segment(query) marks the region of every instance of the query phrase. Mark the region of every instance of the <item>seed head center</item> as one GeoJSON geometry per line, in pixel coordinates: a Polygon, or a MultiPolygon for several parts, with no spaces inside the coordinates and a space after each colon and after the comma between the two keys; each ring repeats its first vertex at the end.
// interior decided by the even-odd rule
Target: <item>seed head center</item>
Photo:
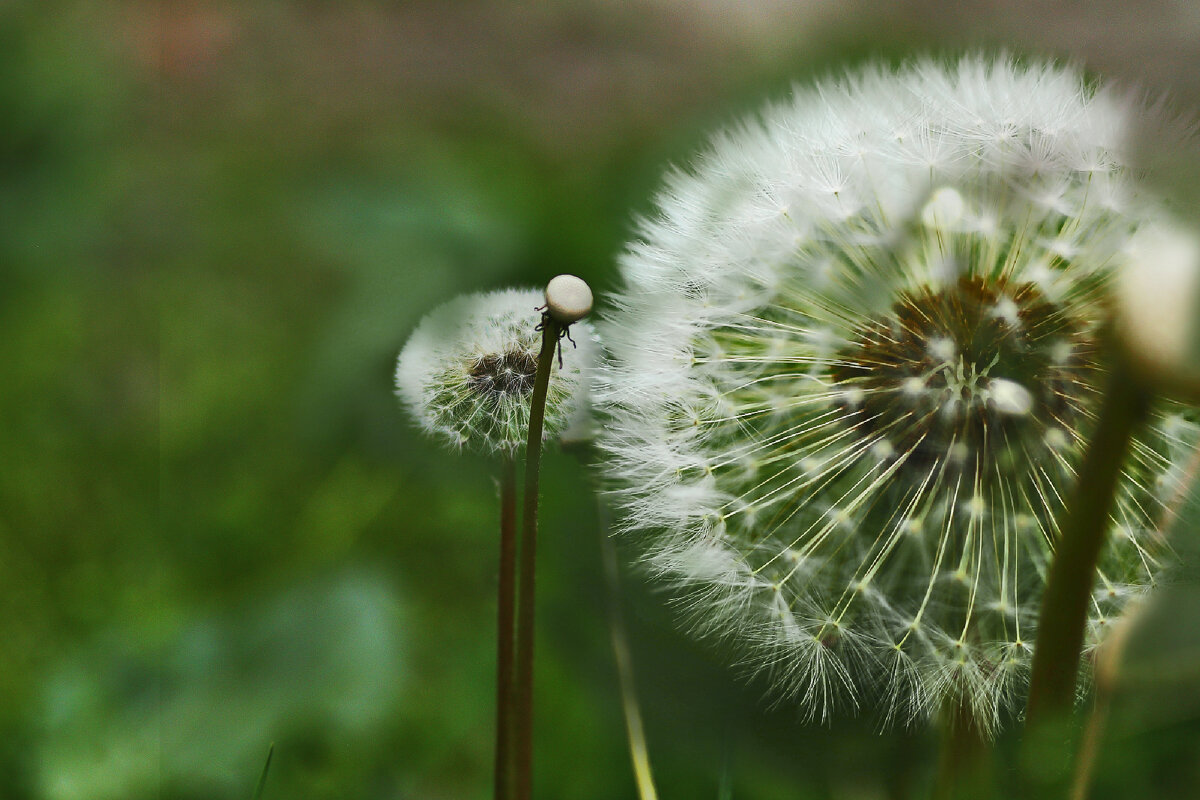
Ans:
{"type": "Polygon", "coordinates": [[[1048,446],[1049,432],[1071,427],[1094,378],[1090,354],[1094,347],[1082,324],[1048,301],[1033,284],[1015,284],[966,276],[953,285],[901,294],[887,316],[868,320],[834,361],[830,376],[841,390],[847,422],[869,438],[885,440],[917,466],[948,456],[959,462],[970,462],[1020,448],[1030,455],[1048,446]]]}
{"type": "Polygon", "coordinates": [[[470,369],[468,383],[476,391],[486,394],[512,394],[527,395],[532,393],[538,360],[535,355],[519,350],[511,350],[500,354],[490,354],[480,357],[470,369]]]}

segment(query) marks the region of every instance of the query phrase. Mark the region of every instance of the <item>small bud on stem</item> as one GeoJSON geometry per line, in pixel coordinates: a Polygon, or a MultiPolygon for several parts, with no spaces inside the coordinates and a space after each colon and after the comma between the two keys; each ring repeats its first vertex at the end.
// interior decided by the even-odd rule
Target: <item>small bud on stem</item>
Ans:
{"type": "Polygon", "coordinates": [[[581,319],[591,311],[593,300],[591,289],[585,281],[573,275],[563,274],[555,277],[548,283],[545,293],[548,314],[563,328],[581,319]]]}
{"type": "Polygon", "coordinates": [[[1126,249],[1127,259],[1118,272],[1116,281],[1117,329],[1135,372],[1167,393],[1187,399],[1200,399],[1200,329],[1197,324],[1200,307],[1200,234],[1183,226],[1160,224],[1145,226],[1134,236],[1126,249]]]}

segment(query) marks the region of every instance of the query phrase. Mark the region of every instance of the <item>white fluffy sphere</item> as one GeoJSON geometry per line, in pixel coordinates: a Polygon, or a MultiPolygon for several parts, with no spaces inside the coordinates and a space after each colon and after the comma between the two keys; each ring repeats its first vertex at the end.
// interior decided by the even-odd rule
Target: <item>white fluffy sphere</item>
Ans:
{"type": "MultiPolygon", "coordinates": [[[[642,535],[650,570],[676,586],[699,632],[727,638],[749,668],[768,673],[813,716],[867,705],[900,722],[937,715],[949,704],[969,706],[981,728],[990,730],[1023,698],[1047,566],[1109,363],[1099,332],[1109,320],[1111,278],[1132,236],[1163,213],[1139,186],[1127,157],[1132,120],[1148,112],[1135,102],[1058,66],[968,57],[950,65],[926,59],[899,70],[874,66],[807,88],[715,140],[690,171],[675,171],[621,262],[624,284],[602,329],[611,356],[602,377],[604,471],[618,494],[622,527],[642,535]]],[[[1096,645],[1129,599],[1151,586],[1165,558],[1161,528],[1179,494],[1199,427],[1177,407],[1162,405],[1125,464],[1090,613],[1089,646],[1096,645]]]]}
{"type": "MultiPolygon", "coordinates": [[[[512,452],[525,445],[528,434],[531,398],[542,336],[539,326],[544,294],[537,290],[506,290],[465,295],[442,305],[423,318],[399,355],[395,379],[397,394],[423,429],[453,446],[492,452],[512,452]]],[[[597,354],[595,334],[587,323],[576,323],[573,334],[577,347],[568,344],[562,351],[562,368],[555,358],[547,394],[544,440],[560,434],[586,414],[588,376],[597,354]]]]}

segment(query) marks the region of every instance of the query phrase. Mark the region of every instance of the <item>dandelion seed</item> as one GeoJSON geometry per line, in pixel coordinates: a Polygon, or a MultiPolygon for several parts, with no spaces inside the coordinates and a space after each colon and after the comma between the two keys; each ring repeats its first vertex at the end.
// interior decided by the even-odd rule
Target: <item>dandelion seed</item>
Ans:
{"type": "Polygon", "coordinates": [[[535,550],[541,442],[553,436],[577,439],[586,437],[585,388],[597,347],[590,324],[578,321],[591,309],[592,295],[586,283],[575,276],[559,275],[543,291],[513,290],[464,295],[434,310],[422,320],[400,354],[396,371],[396,391],[425,431],[458,447],[469,446],[501,455],[501,524],[497,614],[497,704],[494,782],[496,797],[506,797],[512,788],[518,796],[529,797],[532,771],[532,705],[535,550]],[[526,443],[524,519],[518,554],[516,534],[516,451],[526,443]],[[564,357],[560,339],[565,337],[572,346],[564,357]]]}
{"type": "MultiPolygon", "coordinates": [[[[1110,360],[1098,336],[1110,309],[1110,284],[1135,235],[1163,215],[1122,160],[1130,121],[1146,109],[1063,68],[969,57],[951,66],[923,60],[898,72],[876,67],[796,94],[738,131],[718,138],[694,173],[675,173],[621,264],[625,283],[603,330],[611,355],[598,383],[606,417],[603,466],[621,502],[623,527],[643,533],[652,570],[678,587],[700,632],[729,638],[750,668],[767,673],[813,717],[870,703],[887,721],[932,718],[951,702],[966,707],[982,731],[992,732],[1025,691],[1039,604],[1065,497],[1070,490],[1110,360]],[[720,569],[693,554],[720,552],[720,569]]],[[[1176,406],[1137,441],[1124,468],[1113,516],[1122,527],[1102,555],[1098,583],[1115,591],[1094,599],[1088,647],[1094,647],[1127,601],[1147,589],[1166,556],[1158,532],[1200,425],[1176,406]]]]}

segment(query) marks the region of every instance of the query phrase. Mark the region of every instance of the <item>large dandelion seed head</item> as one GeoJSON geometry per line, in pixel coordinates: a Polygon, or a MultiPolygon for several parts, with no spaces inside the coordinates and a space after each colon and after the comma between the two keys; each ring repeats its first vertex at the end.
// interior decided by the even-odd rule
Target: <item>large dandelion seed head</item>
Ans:
{"type": "MultiPolygon", "coordinates": [[[[645,532],[647,565],[677,586],[700,632],[729,637],[749,668],[768,673],[813,716],[866,704],[882,708],[885,719],[905,722],[937,714],[947,703],[966,704],[983,730],[992,730],[1025,690],[1040,601],[1059,518],[1095,415],[1109,352],[1103,344],[1110,280],[1136,232],[1164,214],[1137,184],[1125,141],[1141,106],[1064,68],[971,58],[948,66],[928,60],[897,71],[876,67],[807,89],[715,141],[690,172],[675,172],[621,263],[625,284],[603,331],[611,357],[599,384],[608,417],[602,443],[627,529],[645,532]]],[[[1182,486],[1185,466],[1200,430],[1180,409],[1163,407],[1135,446],[1123,474],[1090,613],[1089,646],[1097,644],[1127,602],[1150,586],[1166,555],[1159,531],[1182,486]]]]}
{"type": "MultiPolygon", "coordinates": [[[[423,429],[451,446],[489,452],[514,452],[525,444],[529,427],[530,405],[542,336],[540,307],[545,304],[543,292],[534,289],[500,291],[463,295],[441,306],[424,317],[400,353],[396,373],[396,392],[423,429]]],[[[544,440],[559,435],[586,417],[586,377],[596,357],[597,346],[593,329],[584,321],[572,325],[573,342],[562,348],[562,361],[553,363],[546,401],[544,440]]]]}

